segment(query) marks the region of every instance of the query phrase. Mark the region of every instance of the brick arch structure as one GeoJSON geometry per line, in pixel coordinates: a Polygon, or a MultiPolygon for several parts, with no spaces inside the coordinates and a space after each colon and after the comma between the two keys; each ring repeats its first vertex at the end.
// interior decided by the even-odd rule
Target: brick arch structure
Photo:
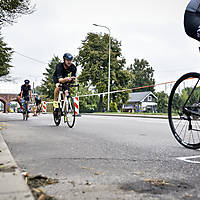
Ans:
{"type": "Polygon", "coordinates": [[[17,94],[0,94],[0,101],[4,103],[4,112],[8,112],[8,103],[11,101],[16,101],[17,99],[17,94]]]}

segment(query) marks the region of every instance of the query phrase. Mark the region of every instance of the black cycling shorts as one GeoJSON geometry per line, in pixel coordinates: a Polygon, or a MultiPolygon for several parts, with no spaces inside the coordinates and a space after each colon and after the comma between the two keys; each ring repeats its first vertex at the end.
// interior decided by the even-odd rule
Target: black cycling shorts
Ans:
{"type": "Polygon", "coordinates": [[[185,31],[188,36],[193,38],[199,41],[200,41],[200,38],[197,37],[197,31],[200,25],[200,13],[196,13],[188,11],[186,11],[184,17],[184,25],[185,31]]]}
{"type": "Polygon", "coordinates": [[[27,101],[30,101],[30,96],[29,95],[27,96],[23,96],[22,98],[27,101]]]}

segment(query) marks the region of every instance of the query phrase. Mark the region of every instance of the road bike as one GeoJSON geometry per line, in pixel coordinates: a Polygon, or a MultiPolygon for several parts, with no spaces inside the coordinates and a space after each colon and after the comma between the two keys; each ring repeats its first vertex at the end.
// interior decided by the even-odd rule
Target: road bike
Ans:
{"type": "Polygon", "coordinates": [[[196,149],[200,148],[200,74],[195,72],[184,74],[184,75],[178,79],[173,87],[169,97],[168,108],[168,117],[171,130],[176,140],[182,145],[187,148],[192,149],[196,149]]]}
{"type": "Polygon", "coordinates": [[[53,112],[54,120],[55,123],[58,127],[61,121],[61,118],[63,115],[64,119],[64,123],[68,123],[66,124],[71,128],[74,126],[75,122],[75,108],[74,101],[70,93],[70,88],[73,87],[77,87],[80,85],[73,85],[70,83],[66,83],[64,84],[60,84],[60,90],[58,98],[58,108],[54,108],[53,112]]]}

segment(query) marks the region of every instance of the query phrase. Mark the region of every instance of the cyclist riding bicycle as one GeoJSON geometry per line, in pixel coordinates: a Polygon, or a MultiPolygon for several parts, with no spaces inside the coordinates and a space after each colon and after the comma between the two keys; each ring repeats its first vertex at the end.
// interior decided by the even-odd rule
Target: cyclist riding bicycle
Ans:
{"type": "Polygon", "coordinates": [[[25,84],[24,83],[21,87],[21,92],[18,94],[17,99],[17,100],[19,104],[21,109],[23,110],[21,99],[24,98],[26,101],[27,99],[27,108],[29,108],[29,102],[31,98],[32,100],[32,97],[31,86],[29,85],[30,81],[26,79],[24,82],[25,84]]]}
{"type": "Polygon", "coordinates": [[[186,34],[191,37],[199,41],[200,41],[200,0],[191,0],[187,6],[186,9],[184,17],[184,25],[186,34]]]}
{"type": "Polygon", "coordinates": [[[35,99],[36,106],[39,106],[41,103],[41,98],[37,95],[36,94],[35,99]]]}
{"type": "Polygon", "coordinates": [[[53,80],[56,85],[56,87],[54,91],[54,96],[53,107],[55,108],[59,108],[58,103],[57,101],[60,89],[59,87],[60,83],[73,82],[75,81],[76,77],[76,73],[77,69],[75,65],[72,62],[73,56],[69,53],[65,53],[63,56],[63,58],[64,62],[56,65],[56,70],[53,75],[53,80]],[[69,76],[70,74],[71,72],[71,77],[69,76]]]}
{"type": "Polygon", "coordinates": [[[36,95],[35,97],[36,111],[37,112],[40,108],[41,103],[41,99],[40,96],[36,95]]]}

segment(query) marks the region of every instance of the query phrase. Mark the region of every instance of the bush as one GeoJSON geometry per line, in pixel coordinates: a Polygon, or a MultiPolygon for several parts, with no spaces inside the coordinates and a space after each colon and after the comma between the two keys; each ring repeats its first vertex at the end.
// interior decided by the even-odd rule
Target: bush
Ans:
{"type": "Polygon", "coordinates": [[[117,112],[118,108],[117,107],[117,103],[115,102],[111,102],[110,105],[110,112],[117,112]]]}

